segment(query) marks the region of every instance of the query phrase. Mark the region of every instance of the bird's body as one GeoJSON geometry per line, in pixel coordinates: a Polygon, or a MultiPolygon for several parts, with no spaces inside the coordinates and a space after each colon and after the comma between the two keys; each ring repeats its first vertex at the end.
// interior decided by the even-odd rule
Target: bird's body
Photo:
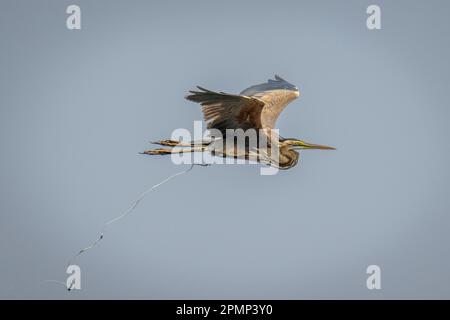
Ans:
{"type": "Polygon", "coordinates": [[[158,155],[185,152],[209,152],[217,156],[240,158],[261,162],[282,169],[288,169],[298,164],[299,154],[295,149],[335,149],[330,147],[306,143],[300,140],[282,138],[274,128],[279,115],[289,103],[296,99],[300,94],[298,88],[276,75],[274,80],[270,79],[265,83],[252,86],[244,90],[238,95],[211,91],[198,86],[199,91],[190,91],[186,99],[201,104],[204,117],[212,138],[198,143],[169,140],[157,141],[156,144],[174,147],[183,147],[174,149],[157,149],[145,151],[144,154],[158,155]],[[245,133],[244,140],[236,144],[237,135],[245,133]]]}

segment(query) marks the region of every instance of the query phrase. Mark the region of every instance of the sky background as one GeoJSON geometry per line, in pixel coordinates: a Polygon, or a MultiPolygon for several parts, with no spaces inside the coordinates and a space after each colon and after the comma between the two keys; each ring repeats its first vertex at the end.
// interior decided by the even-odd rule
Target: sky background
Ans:
{"type": "Polygon", "coordinates": [[[369,299],[450,298],[450,196],[449,92],[450,86],[449,1],[152,1],[0,1],[0,145],[0,298],[115,299],[219,299],[369,299]],[[220,165],[198,168],[165,184],[141,202],[133,214],[109,228],[104,240],[94,249],[75,260],[82,272],[82,289],[68,292],[62,285],[45,280],[66,281],[65,266],[69,258],[96,239],[103,223],[122,213],[147,188],[188,166],[175,166],[168,157],[146,157],[137,153],[150,148],[149,141],[169,137],[175,128],[192,129],[194,120],[202,120],[199,106],[183,99],[187,91],[198,84],[214,90],[236,93],[253,84],[264,82],[276,73],[298,86],[302,95],[285,110],[278,121],[281,135],[338,147],[336,152],[313,151],[303,152],[298,166],[271,176],[260,176],[258,165],[220,165]],[[366,6],[375,3],[381,6],[382,30],[369,31],[366,26],[366,6]],[[66,6],[76,3],[81,7],[82,30],[66,29],[66,6]],[[380,265],[382,290],[366,289],[366,267],[372,264],[380,265]]]}

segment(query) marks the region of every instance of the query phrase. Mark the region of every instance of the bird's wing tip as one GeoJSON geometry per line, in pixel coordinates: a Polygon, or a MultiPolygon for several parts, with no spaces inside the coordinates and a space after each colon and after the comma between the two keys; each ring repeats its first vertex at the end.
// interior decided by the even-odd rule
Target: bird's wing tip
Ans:
{"type": "Polygon", "coordinates": [[[208,92],[211,91],[200,86],[196,86],[198,89],[205,92],[208,92]]]}

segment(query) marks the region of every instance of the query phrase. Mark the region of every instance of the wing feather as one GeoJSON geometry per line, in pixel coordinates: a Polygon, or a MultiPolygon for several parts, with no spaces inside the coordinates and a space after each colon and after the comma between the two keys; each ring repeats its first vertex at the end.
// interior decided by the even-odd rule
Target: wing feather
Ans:
{"type": "Polygon", "coordinates": [[[264,102],[255,98],[242,95],[237,95],[220,92],[215,92],[198,86],[199,91],[188,91],[191,93],[184,98],[201,104],[204,117],[209,129],[213,128],[225,133],[227,129],[241,129],[246,130],[250,128],[261,129],[261,112],[264,106],[264,102]]]}
{"type": "Polygon", "coordinates": [[[238,95],[212,91],[198,86],[199,91],[191,91],[185,98],[191,101],[196,102],[201,104],[204,117],[209,129],[214,128],[220,130],[224,135],[227,129],[241,129],[246,130],[250,128],[259,129],[273,129],[280,114],[288,104],[299,96],[298,88],[275,74],[275,80],[269,79],[268,82],[252,86],[243,91],[238,95]]]}

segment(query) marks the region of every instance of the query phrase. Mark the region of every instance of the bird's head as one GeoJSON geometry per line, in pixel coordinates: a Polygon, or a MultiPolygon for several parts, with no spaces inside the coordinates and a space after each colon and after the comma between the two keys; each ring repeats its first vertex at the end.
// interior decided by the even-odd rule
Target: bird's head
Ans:
{"type": "Polygon", "coordinates": [[[337,150],[333,147],[309,143],[306,142],[301,140],[291,138],[289,139],[283,139],[281,142],[282,145],[285,145],[290,147],[293,149],[301,150],[306,149],[310,149],[331,150],[337,150]]]}

